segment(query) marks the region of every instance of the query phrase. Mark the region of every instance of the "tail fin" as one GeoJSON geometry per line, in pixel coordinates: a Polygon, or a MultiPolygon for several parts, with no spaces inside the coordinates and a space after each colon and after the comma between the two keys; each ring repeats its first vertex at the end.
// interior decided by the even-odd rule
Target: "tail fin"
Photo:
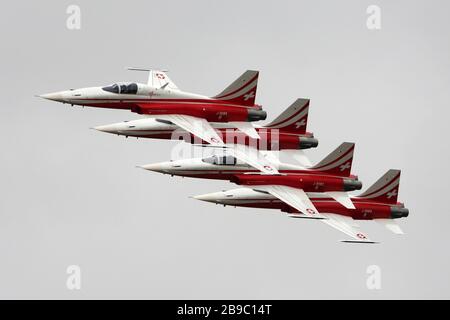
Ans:
{"type": "Polygon", "coordinates": [[[321,161],[316,165],[309,169],[318,170],[323,172],[329,174],[347,177],[350,176],[352,165],[355,143],[344,142],[337,148],[321,161]]]}
{"type": "Polygon", "coordinates": [[[370,187],[365,192],[358,196],[358,198],[370,199],[372,201],[389,204],[396,204],[398,195],[401,171],[399,170],[392,169],[388,171],[378,180],[370,187]]]}
{"type": "Polygon", "coordinates": [[[274,120],[264,127],[271,128],[275,128],[280,129],[280,131],[299,134],[305,134],[306,132],[308,116],[310,100],[308,99],[299,98],[274,120]]]}
{"type": "Polygon", "coordinates": [[[228,101],[235,104],[246,106],[254,106],[257,88],[258,79],[259,75],[259,71],[246,70],[242,75],[219,94],[213,97],[215,99],[228,101]]]}

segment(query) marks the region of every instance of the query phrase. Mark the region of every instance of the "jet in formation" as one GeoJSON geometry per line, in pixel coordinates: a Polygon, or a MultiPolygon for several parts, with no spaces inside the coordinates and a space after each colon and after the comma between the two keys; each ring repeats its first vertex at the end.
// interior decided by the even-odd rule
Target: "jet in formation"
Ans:
{"type": "MultiPolygon", "coordinates": [[[[344,233],[349,236],[352,240],[341,240],[345,242],[368,243],[375,243],[366,233],[362,231],[355,220],[372,220],[379,223],[395,234],[402,235],[403,231],[395,221],[400,218],[407,217],[410,211],[401,202],[397,202],[400,178],[400,170],[391,169],[387,172],[367,190],[359,195],[350,198],[355,208],[346,207],[325,193],[311,192],[306,194],[320,214],[322,218],[320,221],[344,233]]],[[[257,188],[240,188],[230,190],[200,195],[193,197],[196,199],[226,206],[272,209],[277,209],[287,213],[288,217],[297,218],[304,217],[301,211],[296,210],[296,208],[282,201],[272,194],[266,192],[257,188]]]]}
{"type": "Polygon", "coordinates": [[[112,85],[68,90],[40,95],[43,98],[72,105],[119,109],[128,109],[145,117],[141,119],[117,124],[96,127],[97,130],[129,136],[174,139],[180,139],[180,130],[189,134],[183,140],[193,140],[212,147],[227,148],[228,152],[264,172],[277,173],[276,168],[268,162],[259,150],[279,148],[300,149],[316,147],[318,142],[311,133],[305,132],[309,100],[298,100],[283,114],[266,127],[255,127],[251,122],[265,119],[267,115],[260,105],[255,104],[259,72],[248,70],[218,95],[211,97],[182,91],[171,81],[166,72],[139,68],[129,68],[130,70],[149,71],[148,83],[117,83],[112,85]]]}
{"type": "Polygon", "coordinates": [[[129,68],[130,70],[145,71],[149,73],[147,84],[122,82],[104,86],[67,90],[43,95],[39,97],[67,104],[102,108],[125,109],[141,115],[140,119],[98,126],[94,128],[99,131],[128,137],[179,140],[209,149],[213,154],[206,157],[176,160],[140,166],[144,169],[174,176],[208,179],[227,180],[244,188],[200,195],[193,198],[222,205],[277,209],[287,213],[288,217],[319,220],[349,236],[344,242],[365,243],[376,243],[357,227],[355,220],[376,220],[398,235],[403,233],[394,219],[408,217],[409,211],[397,199],[400,176],[400,170],[390,170],[369,189],[356,197],[348,193],[362,189],[362,183],[355,174],[351,174],[355,144],[345,141],[319,163],[312,165],[304,150],[317,147],[319,142],[307,128],[310,99],[299,98],[269,124],[259,125],[253,122],[266,119],[267,113],[255,102],[259,72],[248,70],[221,92],[213,97],[181,91],[170,79],[165,71],[139,68],[129,68]],[[296,164],[279,160],[284,156],[290,157],[296,164]]]}
{"type": "MultiPolygon", "coordinates": [[[[208,122],[228,123],[232,127],[236,128],[244,133],[256,138],[257,134],[250,122],[265,119],[267,115],[260,105],[255,104],[259,72],[250,70],[245,72],[222,92],[212,97],[208,97],[203,95],[182,91],[171,81],[166,72],[139,68],[129,68],[130,70],[147,71],[149,75],[147,84],[141,83],[126,83],[122,82],[104,86],[74,89],[40,95],[43,98],[67,104],[93,107],[119,109],[127,109],[138,114],[144,115],[152,119],[161,120],[166,123],[172,123],[186,130],[210,143],[220,143],[222,140],[208,122]]],[[[141,120],[140,125],[146,122],[141,120]]]]}
{"type": "Polygon", "coordinates": [[[404,234],[394,219],[408,216],[409,212],[402,203],[397,203],[397,199],[400,176],[400,170],[390,170],[371,187],[365,192],[358,196],[350,196],[348,192],[362,189],[362,185],[357,176],[351,174],[354,149],[355,144],[346,142],[342,144],[321,161],[315,165],[309,167],[279,162],[278,166],[280,174],[276,175],[261,174],[246,164],[231,156],[217,154],[203,158],[185,159],[151,164],[140,166],[144,169],[174,176],[209,179],[227,180],[246,187],[227,191],[207,194],[193,197],[196,199],[225,205],[249,207],[278,209],[287,213],[289,217],[319,220],[351,237],[351,239],[343,242],[366,243],[377,243],[369,238],[367,234],[359,229],[353,220],[375,220],[381,223],[396,234],[404,234]]]}

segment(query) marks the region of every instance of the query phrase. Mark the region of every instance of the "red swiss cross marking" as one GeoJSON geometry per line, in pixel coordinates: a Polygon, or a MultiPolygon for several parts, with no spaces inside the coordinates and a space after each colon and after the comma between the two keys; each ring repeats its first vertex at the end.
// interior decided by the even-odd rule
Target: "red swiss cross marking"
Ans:
{"type": "Polygon", "coordinates": [[[361,239],[366,239],[368,238],[364,235],[365,234],[360,233],[356,234],[357,237],[361,239]]]}
{"type": "Polygon", "coordinates": [[[165,76],[163,74],[159,73],[156,74],[157,78],[161,79],[165,79],[165,76]]]}

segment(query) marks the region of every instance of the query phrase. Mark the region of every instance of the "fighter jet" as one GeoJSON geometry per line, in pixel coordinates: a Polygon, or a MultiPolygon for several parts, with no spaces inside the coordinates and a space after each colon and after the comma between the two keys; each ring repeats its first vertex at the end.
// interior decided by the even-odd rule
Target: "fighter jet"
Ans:
{"type": "MultiPolygon", "coordinates": [[[[351,240],[343,240],[343,242],[364,243],[377,243],[369,238],[367,234],[361,231],[354,220],[374,220],[382,225],[395,234],[403,234],[403,231],[394,219],[405,217],[409,216],[409,210],[405,207],[403,203],[397,202],[397,197],[399,189],[400,177],[400,170],[395,170],[391,169],[369,188],[359,196],[352,196],[351,199],[354,204],[355,208],[346,208],[324,193],[306,193],[323,218],[321,221],[351,237],[351,240]]],[[[289,205],[282,201],[272,194],[263,192],[256,187],[251,189],[247,188],[242,188],[196,196],[194,198],[200,200],[224,205],[257,208],[278,209],[287,213],[289,217],[296,218],[302,216],[302,213],[294,207],[289,205]]]]}
{"type": "MultiPolygon", "coordinates": [[[[347,208],[354,208],[352,201],[346,192],[361,189],[362,184],[355,175],[351,175],[351,171],[354,149],[354,143],[345,142],[317,164],[308,168],[290,164],[277,163],[278,170],[277,174],[262,174],[247,163],[239,163],[237,158],[227,155],[222,156],[214,155],[208,158],[180,160],[141,166],[145,169],[166,174],[200,178],[228,180],[237,184],[246,186],[264,193],[270,194],[303,213],[301,217],[319,219],[323,218],[308,197],[305,192],[323,192],[347,208]]],[[[272,158],[267,161],[274,161],[272,158]]]]}
{"type": "MultiPolygon", "coordinates": [[[[274,120],[266,125],[253,125],[258,135],[254,137],[234,129],[240,124],[234,123],[224,123],[214,122],[210,123],[213,128],[222,139],[225,144],[241,144],[254,147],[260,150],[295,150],[312,148],[318,146],[318,141],[314,137],[313,133],[307,131],[307,124],[309,111],[310,99],[299,98],[274,120]]],[[[99,126],[93,128],[99,131],[128,137],[183,140],[189,143],[210,143],[210,142],[194,138],[202,135],[193,135],[171,122],[157,117],[147,118],[99,126]]]]}
{"type": "Polygon", "coordinates": [[[210,123],[212,129],[220,139],[219,143],[208,141],[204,136],[204,132],[198,132],[190,131],[181,125],[177,125],[158,116],[131,121],[95,127],[99,131],[127,136],[163,139],[183,140],[189,143],[206,144],[210,147],[227,148],[227,152],[265,173],[277,173],[277,167],[267,159],[267,155],[260,154],[259,150],[292,150],[293,156],[308,161],[300,149],[316,147],[318,143],[313,134],[306,131],[310,99],[298,99],[272,122],[264,126],[252,126],[258,137],[252,137],[242,133],[243,130],[235,130],[236,123],[210,123]]]}
{"type": "Polygon", "coordinates": [[[149,71],[149,76],[147,84],[139,83],[118,83],[101,87],[93,87],[70,90],[40,95],[40,97],[51,100],[68,104],[94,107],[120,109],[128,109],[136,113],[152,117],[166,123],[172,123],[210,143],[217,144],[223,144],[222,140],[208,122],[223,122],[227,123],[253,138],[257,138],[258,134],[250,123],[252,121],[264,120],[266,115],[261,106],[255,104],[256,95],[259,72],[250,70],[245,72],[222,92],[212,97],[181,91],[170,79],[164,71],[136,68],[129,68],[130,70],[149,71]]]}

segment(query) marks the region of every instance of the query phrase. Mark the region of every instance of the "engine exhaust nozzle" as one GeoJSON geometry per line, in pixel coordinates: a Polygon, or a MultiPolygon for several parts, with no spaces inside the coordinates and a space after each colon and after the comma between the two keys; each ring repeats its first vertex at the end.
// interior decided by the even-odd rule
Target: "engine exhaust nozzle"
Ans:
{"type": "Polygon", "coordinates": [[[300,149],[306,149],[313,148],[317,147],[319,143],[318,139],[317,139],[310,137],[301,137],[300,140],[300,149]]]}
{"type": "Polygon", "coordinates": [[[394,219],[405,217],[406,217],[409,215],[409,211],[407,208],[401,207],[391,207],[391,218],[394,219]]]}
{"type": "Polygon", "coordinates": [[[362,187],[362,182],[358,180],[352,179],[344,179],[344,183],[343,181],[344,187],[344,191],[349,191],[360,190],[362,187]]]}
{"type": "Polygon", "coordinates": [[[263,110],[261,110],[249,109],[248,112],[247,120],[250,122],[255,121],[265,120],[267,117],[267,112],[263,110]]]}

